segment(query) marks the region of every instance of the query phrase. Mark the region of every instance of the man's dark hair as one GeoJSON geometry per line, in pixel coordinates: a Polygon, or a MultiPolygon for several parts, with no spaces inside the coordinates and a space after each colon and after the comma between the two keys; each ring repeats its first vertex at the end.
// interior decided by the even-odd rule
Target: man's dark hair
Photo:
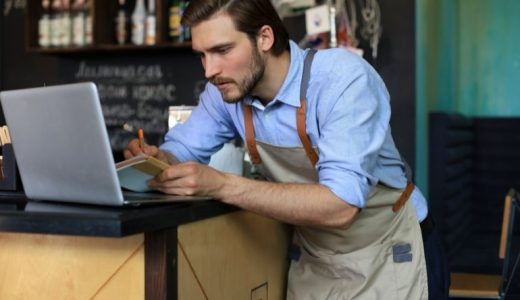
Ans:
{"type": "Polygon", "coordinates": [[[182,22],[183,26],[194,26],[203,21],[209,20],[214,15],[221,12],[227,13],[232,19],[237,30],[245,33],[254,44],[256,44],[256,38],[262,26],[267,25],[271,27],[274,33],[274,42],[272,50],[273,55],[278,56],[282,54],[285,50],[289,48],[289,35],[281,20],[273,6],[269,0],[191,0],[184,12],[182,22]]]}

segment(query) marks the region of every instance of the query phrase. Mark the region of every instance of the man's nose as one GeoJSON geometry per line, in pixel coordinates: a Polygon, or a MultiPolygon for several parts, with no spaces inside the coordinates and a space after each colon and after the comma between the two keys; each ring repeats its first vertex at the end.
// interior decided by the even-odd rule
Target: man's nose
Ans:
{"type": "Polygon", "coordinates": [[[209,79],[219,74],[221,71],[220,65],[217,60],[214,59],[209,57],[206,57],[205,66],[204,65],[205,71],[205,76],[208,80],[209,79]]]}

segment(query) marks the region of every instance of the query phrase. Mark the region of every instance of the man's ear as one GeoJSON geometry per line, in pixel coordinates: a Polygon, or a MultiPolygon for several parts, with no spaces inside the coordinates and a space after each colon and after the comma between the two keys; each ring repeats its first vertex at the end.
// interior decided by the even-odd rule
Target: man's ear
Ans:
{"type": "Polygon", "coordinates": [[[274,33],[271,27],[267,25],[263,25],[260,29],[257,36],[257,43],[259,50],[265,53],[270,51],[273,46],[274,42],[274,33]]]}

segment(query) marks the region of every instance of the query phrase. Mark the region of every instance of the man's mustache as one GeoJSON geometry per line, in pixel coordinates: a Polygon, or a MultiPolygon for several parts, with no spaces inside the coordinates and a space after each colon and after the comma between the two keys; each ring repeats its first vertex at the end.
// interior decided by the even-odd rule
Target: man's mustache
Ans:
{"type": "Polygon", "coordinates": [[[213,77],[208,80],[213,84],[216,85],[224,83],[234,83],[234,80],[230,78],[220,77],[213,77]]]}

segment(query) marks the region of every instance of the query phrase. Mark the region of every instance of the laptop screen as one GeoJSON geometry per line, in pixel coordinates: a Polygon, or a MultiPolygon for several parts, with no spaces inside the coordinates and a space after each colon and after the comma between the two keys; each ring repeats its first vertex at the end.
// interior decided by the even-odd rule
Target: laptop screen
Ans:
{"type": "Polygon", "coordinates": [[[34,88],[0,92],[1,103],[10,133],[14,151],[25,192],[28,198],[34,199],[114,205],[122,205],[122,193],[117,178],[113,157],[96,87],[92,82],[34,88]]]}

